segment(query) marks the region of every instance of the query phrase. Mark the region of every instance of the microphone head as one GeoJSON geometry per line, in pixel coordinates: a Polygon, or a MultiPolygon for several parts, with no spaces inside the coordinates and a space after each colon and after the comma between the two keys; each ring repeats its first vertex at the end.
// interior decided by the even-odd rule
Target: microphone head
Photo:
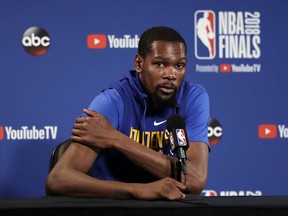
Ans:
{"type": "Polygon", "coordinates": [[[172,130],[179,129],[185,129],[185,121],[183,117],[177,114],[173,114],[175,115],[171,115],[167,120],[166,124],[166,128],[170,133],[172,130]]]}

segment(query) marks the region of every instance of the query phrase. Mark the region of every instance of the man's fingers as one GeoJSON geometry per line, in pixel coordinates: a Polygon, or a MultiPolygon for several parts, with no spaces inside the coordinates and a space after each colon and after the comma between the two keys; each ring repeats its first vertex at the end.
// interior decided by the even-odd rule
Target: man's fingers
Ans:
{"type": "Polygon", "coordinates": [[[184,200],[186,196],[185,195],[183,192],[180,197],[180,200],[184,200]]]}
{"type": "Polygon", "coordinates": [[[76,117],[76,123],[82,123],[86,121],[87,119],[88,118],[90,117],[78,117],[77,119],[76,117]]]}
{"type": "Polygon", "coordinates": [[[176,186],[179,190],[184,191],[186,190],[186,186],[180,182],[176,180],[172,179],[174,180],[175,187],[176,186]]]}
{"type": "Polygon", "coordinates": [[[75,136],[81,136],[83,133],[83,131],[75,128],[71,130],[73,131],[71,133],[75,136]]]}
{"type": "Polygon", "coordinates": [[[81,139],[80,137],[73,135],[69,138],[74,142],[78,142],[79,143],[81,139]]]}
{"type": "Polygon", "coordinates": [[[87,114],[87,115],[93,117],[95,117],[99,114],[95,111],[86,109],[83,109],[83,112],[87,114]]]}

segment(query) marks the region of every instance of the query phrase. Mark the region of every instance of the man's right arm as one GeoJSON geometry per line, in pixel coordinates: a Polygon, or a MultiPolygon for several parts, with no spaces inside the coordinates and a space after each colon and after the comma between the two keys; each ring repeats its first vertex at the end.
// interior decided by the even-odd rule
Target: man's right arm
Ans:
{"type": "Polygon", "coordinates": [[[47,195],[77,196],[82,197],[96,197],[101,198],[124,199],[136,199],[149,200],[160,199],[177,200],[184,199],[185,195],[181,192],[185,190],[185,186],[173,179],[169,177],[153,182],[145,184],[117,182],[97,179],[86,174],[94,162],[97,156],[97,151],[94,150],[84,145],[76,143],[71,143],[61,158],[48,175],[46,183],[46,189],[47,195]]]}
{"type": "Polygon", "coordinates": [[[46,191],[48,195],[76,196],[87,197],[104,197],[124,199],[127,198],[131,198],[129,188],[125,189],[125,185],[119,182],[111,182],[97,179],[86,174],[91,167],[95,160],[97,156],[97,152],[88,147],[84,145],[72,142],[67,149],[61,158],[56,164],[49,174],[46,183],[46,191]]]}

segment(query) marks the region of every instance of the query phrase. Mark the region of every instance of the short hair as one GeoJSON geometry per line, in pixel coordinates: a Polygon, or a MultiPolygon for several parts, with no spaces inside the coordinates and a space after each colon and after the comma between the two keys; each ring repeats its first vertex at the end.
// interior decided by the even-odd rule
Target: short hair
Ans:
{"type": "Polygon", "coordinates": [[[151,51],[152,47],[152,43],[159,40],[171,42],[180,42],[184,44],[185,48],[185,52],[187,52],[187,46],[185,41],[181,35],[175,30],[169,27],[163,26],[156,26],[158,27],[153,27],[144,31],[140,38],[138,46],[138,54],[143,58],[145,58],[147,54],[151,51]]]}

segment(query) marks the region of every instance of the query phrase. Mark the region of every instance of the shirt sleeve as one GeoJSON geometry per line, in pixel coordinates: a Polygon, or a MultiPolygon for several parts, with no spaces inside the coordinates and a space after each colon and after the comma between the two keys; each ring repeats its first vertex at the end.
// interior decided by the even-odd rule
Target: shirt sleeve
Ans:
{"type": "Polygon", "coordinates": [[[123,101],[117,90],[113,89],[107,89],[96,96],[90,104],[88,108],[88,109],[93,110],[105,116],[110,121],[114,128],[119,130],[119,129],[121,125],[120,124],[122,121],[124,113],[124,106],[123,101]]]}
{"type": "Polygon", "coordinates": [[[202,142],[206,143],[209,147],[210,150],[210,146],[208,138],[208,128],[210,120],[210,106],[209,97],[207,91],[200,85],[196,85],[192,88],[191,88],[187,98],[187,106],[186,114],[185,118],[186,128],[188,135],[189,142],[202,142]]]}

